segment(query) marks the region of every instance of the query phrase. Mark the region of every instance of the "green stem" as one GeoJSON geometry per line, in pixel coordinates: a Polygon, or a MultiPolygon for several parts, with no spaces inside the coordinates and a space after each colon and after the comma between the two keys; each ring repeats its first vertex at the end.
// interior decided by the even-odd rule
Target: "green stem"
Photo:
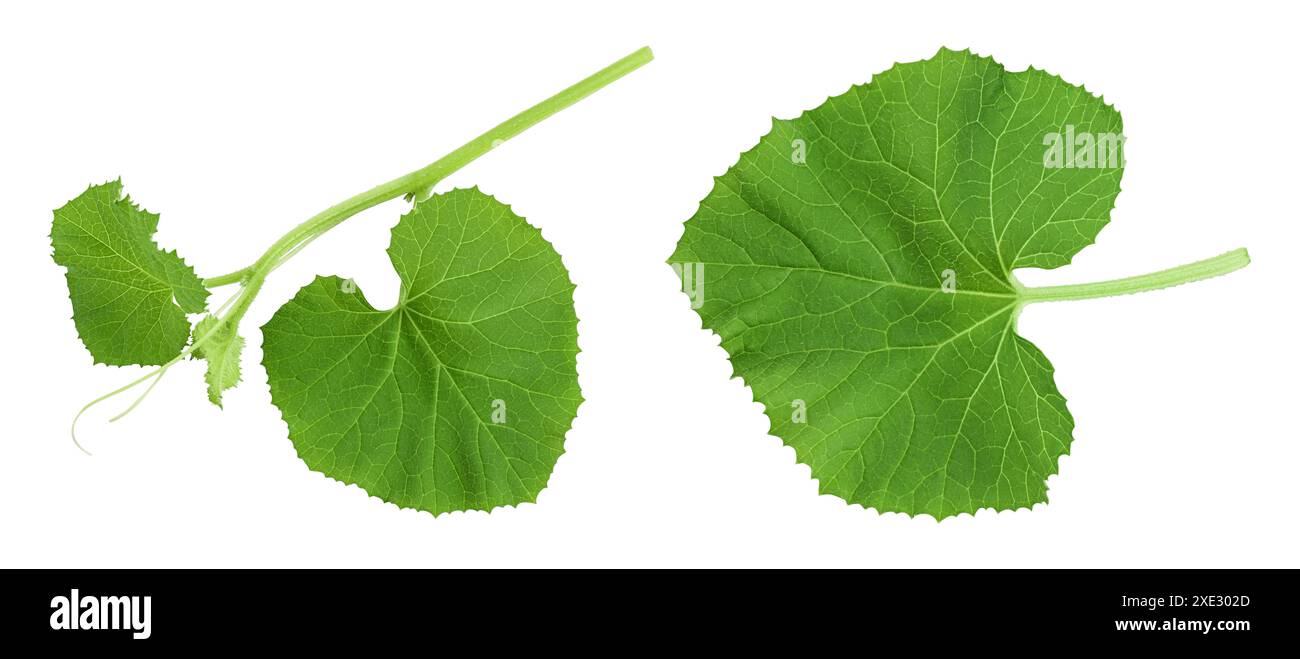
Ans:
{"type": "Polygon", "coordinates": [[[202,282],[205,287],[209,289],[228,285],[241,283],[252,271],[252,267],[250,266],[222,276],[205,279],[202,282]]]}
{"type": "Polygon", "coordinates": [[[1145,292],[1224,275],[1244,267],[1251,262],[1246,248],[1239,248],[1216,257],[1144,275],[1094,283],[1028,288],[1021,289],[1020,298],[1023,303],[1089,299],[1145,292]]]}
{"type": "Polygon", "coordinates": [[[310,240],[360,212],[403,195],[423,195],[438,182],[514,136],[617,80],[654,59],[651,50],[646,46],[545,100],[510,118],[425,167],[366,191],[329,208],[299,225],[270,247],[256,263],[238,271],[205,280],[204,284],[210,287],[239,283],[265,274],[282,263],[300,243],[310,240]]]}

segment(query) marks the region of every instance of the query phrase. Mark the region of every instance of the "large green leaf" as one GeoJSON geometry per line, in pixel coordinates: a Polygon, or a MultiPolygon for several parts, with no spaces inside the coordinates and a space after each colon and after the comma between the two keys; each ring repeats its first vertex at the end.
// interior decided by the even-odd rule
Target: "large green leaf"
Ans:
{"type": "Polygon", "coordinates": [[[173,359],[185,346],[190,334],[190,324],[185,314],[203,312],[208,294],[198,276],[175,252],[163,251],[152,240],[160,217],[138,207],[127,197],[123,197],[121,180],[90,186],[85,192],[55,211],[51,236],[55,262],[65,267],[77,331],[96,362],[112,365],[158,365],[173,359]]]}
{"type": "Polygon", "coordinates": [[[1022,290],[1011,274],[1014,268],[1061,266],[1092,241],[1108,219],[1120,184],[1122,165],[1095,161],[1096,149],[1051,160],[1051,136],[1115,137],[1123,133],[1119,114],[1094,95],[1042,71],[1009,72],[991,59],[945,49],[929,60],[896,66],[793,120],[774,122],[771,132],[721,177],[690,222],[673,258],[695,279],[697,306],[706,326],[720,334],[736,370],[766,407],[773,429],[813,471],[822,491],[877,509],[943,517],[984,508],[1015,509],[1046,500],[1046,481],[1070,446],[1073,423],[1044,354],[1014,331],[1022,290]]]}
{"type": "Polygon", "coordinates": [[[458,190],[420,202],[394,227],[389,254],[402,283],[399,303],[390,310],[376,310],[349,280],[324,276],[305,287],[264,326],[264,359],[274,404],[281,409],[297,452],[309,467],[396,504],[437,513],[467,509],[484,509],[534,500],[547,481],[563,447],[563,439],[581,401],[576,372],[576,319],[572,300],[573,286],[559,257],[540,232],[494,199],[474,189],[458,190]]]}

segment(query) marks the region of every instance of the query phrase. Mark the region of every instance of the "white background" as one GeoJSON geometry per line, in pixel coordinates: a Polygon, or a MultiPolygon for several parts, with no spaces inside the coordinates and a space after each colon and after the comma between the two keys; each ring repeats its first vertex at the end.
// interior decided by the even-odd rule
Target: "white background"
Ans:
{"type": "Polygon", "coordinates": [[[1298,563],[1296,382],[1297,110],[1295,15],[1238,1],[1225,11],[1132,2],[1002,5],[895,3],[867,6],[667,3],[445,7],[370,2],[362,10],[324,4],[235,3],[204,11],[162,3],[125,8],[36,2],[0,9],[0,174],[4,303],[0,456],[0,566],[1294,566],[1298,563]],[[1028,285],[1084,282],[1149,272],[1247,246],[1254,265],[1228,277],[1145,295],[1029,307],[1019,330],[1048,354],[1077,423],[1073,449],[1049,484],[1050,505],[945,520],[878,513],[817,493],[808,468],[766,431],[769,424],[664,263],[711,182],[768,130],[771,116],[792,117],[895,63],[930,57],[940,45],[972,48],[1018,71],[1031,63],[1102,94],[1124,114],[1128,164],[1113,221],[1070,267],[1018,273],[1028,285]],[[92,184],[122,176],[129,194],[162,217],[159,239],[208,277],[242,267],[293,225],[343,198],[427,163],[519,110],[647,43],[656,61],[505,145],[447,180],[439,189],[479,185],[543,228],[577,283],[583,403],[552,479],[536,505],[439,516],[399,509],[308,470],[297,458],[267,388],[257,327],[315,273],[351,275],[381,308],[396,300],[397,280],[383,250],[404,203],[392,202],[350,220],[275,274],[246,319],[245,380],[219,411],[205,400],[199,363],[178,366],[141,408],[118,424],[105,422],[125,401],[88,415],[80,431],[94,458],[75,450],[67,426],[81,404],[141,373],[92,365],[74,330],[63,271],[48,258],[51,211],[92,184]]]}

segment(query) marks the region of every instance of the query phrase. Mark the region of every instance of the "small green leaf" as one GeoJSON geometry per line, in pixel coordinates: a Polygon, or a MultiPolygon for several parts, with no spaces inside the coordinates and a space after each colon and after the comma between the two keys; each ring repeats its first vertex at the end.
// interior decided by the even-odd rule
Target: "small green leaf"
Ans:
{"type": "Polygon", "coordinates": [[[203,312],[208,294],[201,281],[175,252],[163,251],[152,241],[159,219],[122,196],[122,184],[119,180],[89,187],[85,192],[55,211],[51,236],[54,262],[65,267],[77,331],[96,362],[112,365],[160,365],[175,357],[184,348],[191,331],[186,314],[203,312]]]}
{"type": "Polygon", "coordinates": [[[1121,183],[1121,115],[1100,99],[1041,70],[1009,72],[989,58],[943,49],[933,59],[896,66],[793,120],[781,120],[717,182],[686,228],[672,261],[702,269],[694,290],[704,325],[719,333],[735,369],[765,406],[773,429],[811,469],[822,491],[877,510],[945,517],[982,508],[1015,509],[1047,500],[1045,481],[1070,446],[1074,422],[1053,380],[1053,367],[1038,349],[1016,333],[1015,320],[1024,300],[1011,272],[1014,268],[1062,266],[1091,241],[1107,222],[1121,183]],[[1086,135],[1106,143],[1111,152],[1073,153],[1051,161],[1051,140],[1086,135]]]}
{"type": "Polygon", "coordinates": [[[192,353],[193,358],[206,360],[208,364],[205,379],[208,385],[209,400],[218,407],[222,407],[222,395],[224,391],[237,385],[241,379],[240,360],[244,339],[238,335],[234,324],[221,325],[218,318],[209,315],[203,318],[194,328],[193,335],[195,342],[202,340],[202,344],[196,346],[192,353]]]}
{"type": "Polygon", "coordinates": [[[576,318],[572,302],[573,286],[559,257],[539,231],[496,200],[474,189],[457,190],[421,201],[393,229],[389,255],[401,280],[400,300],[392,310],[376,310],[350,280],[323,276],[306,286],[263,327],[264,359],[274,404],[282,411],[293,444],[309,467],[395,504],[433,512],[492,508],[536,499],[563,449],[563,440],[581,400],[576,371],[576,318]]]}

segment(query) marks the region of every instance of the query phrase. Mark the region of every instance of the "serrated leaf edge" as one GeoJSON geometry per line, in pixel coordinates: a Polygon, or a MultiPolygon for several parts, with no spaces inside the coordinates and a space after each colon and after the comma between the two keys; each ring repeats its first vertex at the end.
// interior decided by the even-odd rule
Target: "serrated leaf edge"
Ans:
{"type": "MultiPolygon", "coordinates": [[[[843,497],[827,492],[824,484],[812,474],[811,466],[799,460],[797,450],[783,438],[769,432],[776,422],[767,405],[757,399],[753,389],[745,381],[744,377],[736,373],[734,362],[735,356],[725,345],[724,337],[714,328],[707,325],[699,314],[695,314],[701,321],[701,329],[719,338],[718,346],[727,356],[727,364],[731,372],[730,380],[738,381],[749,393],[751,402],[759,405],[769,422],[768,436],[777,440],[794,454],[794,464],[808,468],[810,480],[817,483],[818,495],[839,499],[849,507],[858,506],[866,510],[873,510],[880,516],[895,514],[910,518],[929,517],[939,522],[964,516],[973,517],[981,511],[990,510],[996,514],[1028,512],[1041,505],[1045,507],[1050,502],[1052,477],[1059,475],[1062,467],[1061,461],[1068,457],[1078,439],[1074,435],[1074,426],[1072,425],[1070,443],[1056,460],[1044,479],[1045,487],[1044,500],[1028,506],[1012,508],[1000,508],[989,506],[938,516],[927,512],[919,513],[891,510],[882,510],[877,506],[848,501],[843,497]]],[[[740,153],[721,173],[714,176],[713,186],[682,224],[684,237],[685,225],[699,213],[703,203],[722,183],[721,179],[735,167],[748,155],[756,151],[761,145],[763,140],[775,130],[779,122],[796,121],[833,99],[870,85],[879,76],[886,75],[901,66],[923,62],[947,52],[964,53],[996,64],[1009,74],[1014,74],[1035,71],[1053,76],[1065,83],[1079,88],[1108,107],[1118,112],[1117,108],[1106,102],[1104,96],[1091,91],[1081,84],[1075,84],[1045,69],[1028,66],[1022,70],[1010,70],[990,56],[977,54],[971,49],[954,50],[941,46],[931,58],[905,62],[897,61],[887,69],[873,75],[864,82],[849,85],[844,91],[830,95],[815,105],[788,119],[772,116],[768,130],[757,137],[753,146],[740,153]]],[[[1115,204],[1106,214],[1106,220],[1097,233],[1098,237],[1109,225],[1111,216],[1119,204],[1122,188],[1122,180],[1115,204]]],[[[1075,256],[1097,241],[1095,235],[1085,243],[1058,268],[1072,263],[1075,256]]],[[[1073,419],[1073,414],[1069,409],[1068,399],[1058,385],[1057,389],[1067,414],[1073,419]]],[[[1055,387],[1055,366],[1050,359],[1045,359],[1048,366],[1048,374],[1055,387]]],[[[1011,331],[1019,336],[1015,328],[1021,308],[1016,308],[1011,331]]],[[[1032,341],[1023,339],[1037,349],[1032,341]]],[[[673,262],[671,254],[667,263],[673,262]]]]}
{"type": "MultiPolygon", "coordinates": [[[[406,506],[390,501],[368,491],[358,483],[340,480],[308,465],[290,436],[288,421],[280,404],[275,401],[277,397],[268,379],[268,389],[271,393],[272,403],[286,429],[285,440],[293,450],[300,466],[324,479],[361,492],[369,498],[402,511],[426,514],[435,519],[450,515],[478,513],[491,514],[500,509],[517,509],[526,504],[536,504],[541,495],[550,487],[550,480],[566,455],[569,436],[581,417],[582,409],[586,401],[582,388],[582,334],[581,329],[582,319],[578,314],[574,296],[577,286],[572,279],[572,271],[564,262],[564,256],[546,236],[546,229],[533,223],[525,216],[515,212],[513,206],[484,191],[476,185],[469,188],[456,188],[429,196],[424,200],[417,202],[402,217],[414,210],[416,204],[423,203],[439,195],[462,190],[475,191],[503,206],[513,214],[538,231],[540,236],[559,257],[572,290],[569,301],[573,305],[575,317],[575,376],[578,386],[578,396],[573,419],[561,442],[561,451],[556,460],[556,464],[547,475],[537,493],[512,504],[499,504],[487,509],[467,507],[436,512],[413,506],[406,506]]],[[[348,278],[338,275],[316,275],[309,283],[300,288],[286,304],[295,300],[305,290],[320,280],[333,278],[342,281],[348,278]]],[[[390,241],[384,252],[391,253],[393,237],[390,229],[390,241]]],[[[358,288],[358,293],[364,297],[364,292],[358,288]]],[[[265,330],[265,323],[259,330],[265,330]]]]}

